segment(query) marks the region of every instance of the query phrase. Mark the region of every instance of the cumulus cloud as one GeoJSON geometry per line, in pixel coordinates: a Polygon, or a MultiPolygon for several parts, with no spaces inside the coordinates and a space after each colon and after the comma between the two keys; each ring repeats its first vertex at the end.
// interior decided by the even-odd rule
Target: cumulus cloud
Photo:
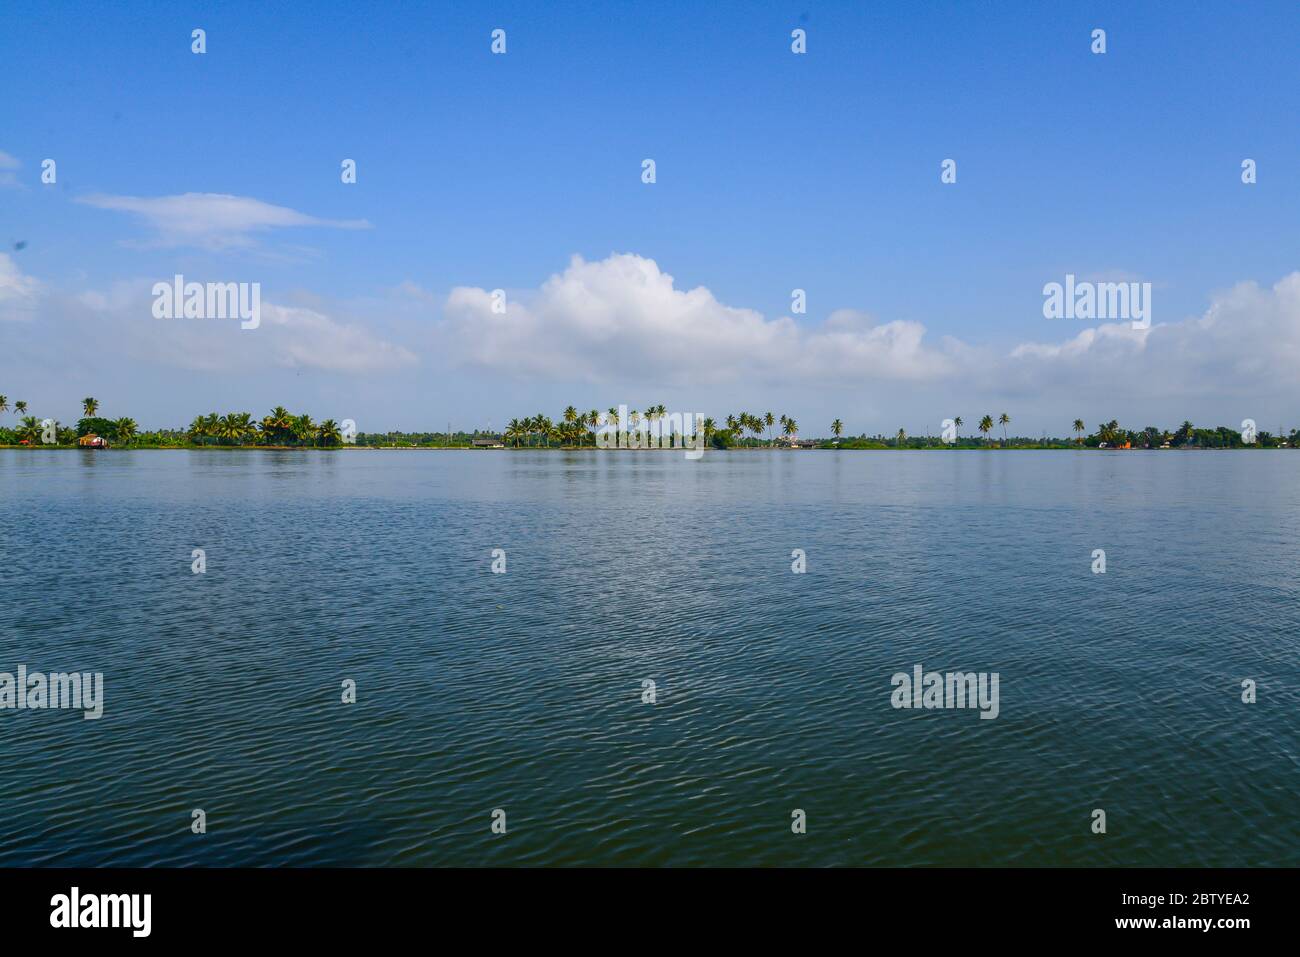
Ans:
{"type": "Polygon", "coordinates": [[[191,246],[214,250],[249,247],[255,245],[254,235],[276,229],[294,227],[319,227],[349,229],[370,228],[366,220],[332,220],[311,216],[286,207],[273,205],[250,197],[208,193],[187,193],[173,196],[141,197],[96,194],[79,198],[78,202],[97,208],[132,214],[155,231],[154,246],[191,246]]]}
{"type": "Polygon", "coordinates": [[[0,252],[0,320],[16,320],[23,321],[32,319],[37,300],[41,287],[37,280],[23,274],[11,256],[0,252]]]}
{"type": "Polygon", "coordinates": [[[339,372],[362,373],[391,370],[415,364],[418,357],[407,348],[380,339],[361,325],[341,322],[313,309],[281,306],[268,303],[262,307],[262,322],[271,329],[281,332],[273,346],[277,351],[277,361],[286,366],[301,366],[339,372]]]}
{"type": "Polygon", "coordinates": [[[239,320],[203,319],[157,319],[152,316],[151,284],[145,281],[119,282],[106,290],[88,292],[75,297],[71,316],[65,309],[63,320],[112,332],[95,338],[106,353],[125,352],[130,359],[177,368],[209,372],[239,373],[276,368],[309,369],[358,375],[379,374],[415,365],[418,357],[406,347],[387,341],[362,324],[342,320],[321,309],[282,305],[267,301],[261,302],[261,322],[257,329],[241,329],[239,320]]]}
{"type": "Polygon", "coordinates": [[[1235,394],[1300,394],[1300,271],[1287,276],[1269,290],[1249,281],[1215,295],[1202,316],[1135,329],[1128,323],[1102,323],[1081,328],[1070,320],[1041,321],[1045,340],[1024,342],[1008,350],[929,335],[923,323],[907,320],[878,321],[866,313],[843,308],[821,322],[767,317],[753,310],[723,304],[707,288],[681,289],[652,259],[619,253],[593,263],[578,257],[535,290],[510,295],[505,313],[495,312],[490,291],[463,287],[451,291],[436,335],[439,347],[452,361],[525,379],[621,383],[647,381],[684,385],[772,382],[809,388],[850,387],[878,394],[882,385],[913,404],[927,394],[979,400],[1028,395],[1046,404],[1128,400],[1235,394]]]}
{"type": "Polygon", "coordinates": [[[440,347],[460,362],[526,377],[595,381],[655,380],[682,383],[716,383],[744,379],[784,381],[794,378],[848,384],[870,375],[912,381],[926,381],[955,374],[958,343],[927,344],[922,324],[899,320],[878,324],[864,313],[840,311],[818,326],[801,325],[788,316],[769,320],[755,310],[724,305],[707,288],[679,289],[654,260],[631,254],[616,254],[595,263],[574,256],[565,272],[551,276],[537,291],[508,301],[504,314],[495,309],[491,291],[458,286],[448,297],[437,333],[440,347]]]}
{"type": "Polygon", "coordinates": [[[1213,296],[1209,307],[1201,316],[1134,330],[1129,323],[1098,325],[1056,343],[1024,343],[1013,349],[1002,365],[1005,381],[1024,391],[1071,388],[1101,395],[1167,396],[1253,394],[1295,391],[1300,360],[1300,272],[1296,271],[1267,289],[1246,281],[1213,296]]]}

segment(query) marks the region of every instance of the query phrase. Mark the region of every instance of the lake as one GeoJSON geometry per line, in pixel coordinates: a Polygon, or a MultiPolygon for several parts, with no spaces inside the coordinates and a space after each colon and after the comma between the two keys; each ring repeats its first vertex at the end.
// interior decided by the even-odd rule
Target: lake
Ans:
{"type": "Polygon", "coordinates": [[[1300,455],[1283,452],[912,451],[711,452],[695,463],[678,453],[349,451],[337,452],[0,450],[1,670],[103,672],[103,717],[86,721],[79,710],[0,709],[0,865],[852,865],[1299,866],[1300,618],[1300,455]],[[892,675],[924,670],[997,673],[999,710],[894,708],[892,675]],[[191,833],[193,810],[205,811],[207,834],[191,833]],[[1094,809],[1105,810],[1106,833],[1093,834],[1094,809]],[[1255,681],[1257,701],[1243,703],[1243,680],[1255,681]],[[205,551],[205,572],[192,572],[194,549],[205,551]],[[493,573],[494,549],[504,550],[505,573],[493,573]]]}

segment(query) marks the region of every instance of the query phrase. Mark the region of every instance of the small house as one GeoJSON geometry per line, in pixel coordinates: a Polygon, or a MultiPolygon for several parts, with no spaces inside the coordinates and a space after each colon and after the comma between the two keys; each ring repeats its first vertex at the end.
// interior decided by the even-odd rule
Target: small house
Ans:
{"type": "Polygon", "coordinates": [[[79,446],[83,448],[91,448],[100,449],[109,447],[107,442],[104,438],[92,433],[80,437],[78,441],[79,446]]]}

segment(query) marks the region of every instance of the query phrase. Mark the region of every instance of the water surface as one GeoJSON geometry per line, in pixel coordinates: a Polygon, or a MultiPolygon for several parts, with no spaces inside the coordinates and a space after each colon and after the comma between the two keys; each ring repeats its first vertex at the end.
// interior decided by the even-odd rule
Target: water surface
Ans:
{"type": "Polygon", "coordinates": [[[0,711],[0,865],[1300,865],[1298,595],[1300,456],[1287,452],[727,452],[690,462],[675,453],[66,451],[0,450],[0,670],[103,671],[107,702],[98,722],[69,711],[0,711]],[[999,672],[1001,712],[893,710],[889,677],[920,663],[928,670],[999,672]],[[208,834],[190,834],[191,809],[207,811],[208,834]],[[1092,809],[1106,809],[1108,834],[1090,833],[1092,809]],[[506,810],[508,834],[490,833],[492,809],[506,810]],[[207,550],[207,574],[191,574],[192,549],[207,550]],[[792,809],[807,812],[808,834],[791,834],[792,809]],[[1241,703],[1242,679],[1258,682],[1258,703],[1241,703]],[[357,681],[358,703],[340,703],[343,680],[357,681]],[[491,574],[492,549],[506,550],[507,573],[491,574]],[[807,553],[807,574],[791,573],[791,550],[807,553]],[[657,682],[657,704],[640,701],[645,678],[657,682]],[[1091,573],[1096,548],[1106,550],[1107,574],[1091,573]]]}

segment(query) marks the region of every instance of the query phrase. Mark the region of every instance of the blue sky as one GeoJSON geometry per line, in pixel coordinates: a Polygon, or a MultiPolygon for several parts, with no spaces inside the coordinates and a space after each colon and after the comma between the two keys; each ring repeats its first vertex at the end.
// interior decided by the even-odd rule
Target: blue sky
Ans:
{"type": "Polygon", "coordinates": [[[0,61],[8,67],[0,120],[0,250],[8,255],[10,321],[0,321],[0,391],[68,420],[86,393],[147,426],[179,424],[210,408],[262,411],[276,402],[374,427],[473,426],[539,410],[658,402],[712,413],[780,406],[816,435],[837,414],[856,432],[938,429],[938,416],[1009,411],[1026,433],[1067,431],[1062,416],[1164,424],[1186,416],[1235,425],[1243,415],[1300,425],[1291,370],[1300,344],[1290,286],[1274,289],[1297,269],[1300,165],[1300,6],[1293,3],[939,4],[790,3],[346,4],[18,4],[0,9],[0,61]],[[682,291],[705,286],[720,310],[750,310],[768,324],[790,315],[792,288],[808,290],[808,314],[726,346],[727,322],[702,340],[681,339],[683,328],[709,328],[712,307],[665,324],[661,344],[635,293],[608,292],[612,323],[630,308],[636,333],[607,334],[563,311],[584,295],[533,301],[574,254],[595,265],[618,252],[649,260],[682,291]],[[1060,347],[1085,327],[1043,319],[1042,286],[1067,274],[1151,281],[1156,329],[1149,340],[1078,355],[1007,359],[1023,343],[1060,347]],[[126,291],[178,273],[203,281],[260,281],[264,300],[324,318],[255,331],[165,328],[126,291]],[[176,234],[110,198],[156,199],[221,193],[364,229],[314,225],[176,234]],[[455,288],[503,289],[529,313],[522,343],[555,342],[574,362],[521,369],[500,336],[480,335],[474,303],[448,309],[455,288]],[[812,341],[837,311],[850,348],[872,349],[871,326],[918,323],[937,355],[887,353],[819,377],[815,357],[837,351],[837,334],[812,341]],[[1271,360],[1225,354],[1225,344],[1260,338],[1271,360]],[[1237,326],[1197,339],[1205,315],[1235,315],[1237,326]],[[94,352],[61,347],[89,324],[97,329],[94,352]],[[786,377],[769,351],[808,348],[786,377]],[[39,183],[43,158],[57,158],[58,184],[39,183]],[[645,362],[609,361],[602,348],[644,353],[645,362]],[[807,30],[808,54],[790,53],[790,30],[807,30]],[[939,183],[942,159],[958,161],[958,183],[939,183]],[[492,56],[489,33],[506,29],[508,54],[492,56]],[[358,183],[340,183],[340,160],[357,160],[358,183]],[[1240,162],[1258,162],[1258,184],[1241,184],[1240,162]],[[190,53],[193,28],[207,30],[207,54],[190,53]],[[1107,53],[1092,54],[1089,33],[1107,30],[1107,53]],[[657,183],[640,182],[644,157],[657,161],[657,183]]]}

